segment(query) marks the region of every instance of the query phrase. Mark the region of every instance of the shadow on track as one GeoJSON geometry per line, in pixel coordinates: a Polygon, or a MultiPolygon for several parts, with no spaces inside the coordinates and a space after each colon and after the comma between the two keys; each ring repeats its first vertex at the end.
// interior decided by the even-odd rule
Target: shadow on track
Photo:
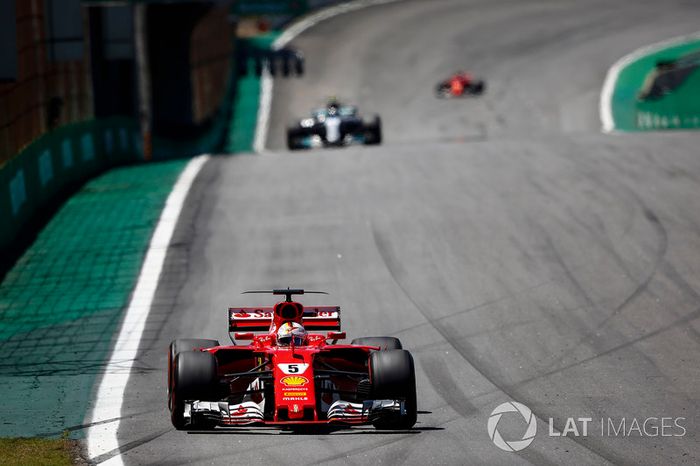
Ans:
{"type": "Polygon", "coordinates": [[[225,428],[203,431],[188,431],[187,434],[192,435],[293,435],[305,436],[332,435],[397,435],[418,434],[429,431],[442,431],[446,428],[426,426],[413,428],[409,430],[379,430],[371,429],[361,430],[356,428],[340,427],[313,427],[286,429],[269,429],[261,430],[253,429],[225,428]]]}

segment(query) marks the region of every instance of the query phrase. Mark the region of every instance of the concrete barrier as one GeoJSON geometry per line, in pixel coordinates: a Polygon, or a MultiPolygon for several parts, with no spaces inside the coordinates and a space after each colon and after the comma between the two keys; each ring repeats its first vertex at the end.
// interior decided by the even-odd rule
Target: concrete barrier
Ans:
{"type": "Polygon", "coordinates": [[[135,162],[140,159],[140,141],[135,121],[124,118],[94,120],[67,125],[45,134],[29,145],[0,169],[0,250],[7,250],[20,230],[36,213],[41,207],[61,194],[68,186],[83,182],[110,167],[121,164],[135,162]]]}

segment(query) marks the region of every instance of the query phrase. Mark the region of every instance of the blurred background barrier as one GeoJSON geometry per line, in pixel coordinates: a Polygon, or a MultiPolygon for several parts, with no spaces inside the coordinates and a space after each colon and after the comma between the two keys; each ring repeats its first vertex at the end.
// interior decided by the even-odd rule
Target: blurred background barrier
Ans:
{"type": "Polygon", "coordinates": [[[91,120],[64,125],[39,137],[16,156],[5,162],[0,171],[0,185],[4,188],[0,196],[0,216],[3,220],[0,226],[0,245],[8,247],[23,225],[27,223],[37,211],[69,187],[90,178],[112,166],[136,161],[140,152],[140,141],[136,123],[133,119],[115,117],[101,120],[91,120]]]}
{"type": "Polygon", "coordinates": [[[252,152],[256,130],[261,90],[261,75],[263,70],[269,66],[264,57],[273,56],[270,51],[272,44],[280,34],[275,31],[264,33],[257,32],[247,37],[240,37],[236,43],[236,64],[235,89],[231,103],[231,119],[224,149],[228,153],[252,152]]]}
{"type": "Polygon", "coordinates": [[[627,62],[619,73],[612,96],[611,103],[614,128],[621,131],[648,131],[686,129],[700,129],[700,96],[696,91],[700,83],[700,38],[696,35],[677,39],[661,45],[648,48],[627,62]]]}
{"type": "Polygon", "coordinates": [[[257,113],[260,74],[264,68],[277,77],[301,76],[304,71],[304,54],[291,48],[271,52],[268,47],[278,30],[296,17],[323,6],[341,2],[336,0],[192,1],[126,0],[48,0],[37,2],[5,1],[0,12],[0,28],[3,47],[0,51],[0,243],[4,263],[16,252],[15,242],[24,227],[50,203],[57,203],[78,185],[116,165],[191,156],[199,153],[223,151],[250,151],[257,113]]]}
{"type": "Polygon", "coordinates": [[[114,166],[144,161],[182,157],[221,150],[226,134],[233,88],[233,51],[236,26],[229,13],[229,6],[212,2],[148,3],[144,14],[148,62],[150,115],[147,139],[140,128],[141,113],[135,42],[134,18],[139,2],[114,2],[67,0],[28,1],[3,2],[0,26],[5,39],[0,57],[0,227],[0,248],[3,264],[17,253],[17,240],[24,227],[48,205],[59,201],[83,182],[114,166]]]}

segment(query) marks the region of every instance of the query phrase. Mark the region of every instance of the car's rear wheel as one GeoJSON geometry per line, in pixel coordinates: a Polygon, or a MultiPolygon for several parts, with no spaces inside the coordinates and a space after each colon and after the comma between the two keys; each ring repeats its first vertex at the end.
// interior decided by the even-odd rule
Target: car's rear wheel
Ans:
{"type": "Polygon", "coordinates": [[[217,396],[218,369],[216,358],[209,352],[186,351],[177,354],[174,362],[173,381],[171,396],[171,420],[174,427],[179,430],[188,429],[205,429],[212,428],[215,424],[208,422],[204,422],[186,425],[184,416],[185,400],[215,400],[217,396]]]}
{"type": "Polygon", "coordinates": [[[380,336],[375,337],[365,337],[353,339],[351,342],[352,345],[375,346],[380,347],[380,351],[399,349],[402,349],[402,345],[399,339],[394,337],[380,336]]]}

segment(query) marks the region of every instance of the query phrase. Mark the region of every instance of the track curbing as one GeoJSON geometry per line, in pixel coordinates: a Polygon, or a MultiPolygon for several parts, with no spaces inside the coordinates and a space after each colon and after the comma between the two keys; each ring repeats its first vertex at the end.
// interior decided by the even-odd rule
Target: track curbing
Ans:
{"type": "Polygon", "coordinates": [[[119,451],[118,432],[124,393],[127,386],[132,366],[137,356],[141,338],[150,310],[169,245],[181,211],[190,188],[205,162],[209,159],[209,155],[200,155],[191,160],[180,175],[168,198],[150,242],[139,276],[116,341],[98,388],[87,434],[87,447],[89,459],[99,458],[106,463],[118,465],[123,463],[119,454],[105,459],[106,453],[119,451]],[[101,422],[114,418],[113,422],[101,422]]]}

